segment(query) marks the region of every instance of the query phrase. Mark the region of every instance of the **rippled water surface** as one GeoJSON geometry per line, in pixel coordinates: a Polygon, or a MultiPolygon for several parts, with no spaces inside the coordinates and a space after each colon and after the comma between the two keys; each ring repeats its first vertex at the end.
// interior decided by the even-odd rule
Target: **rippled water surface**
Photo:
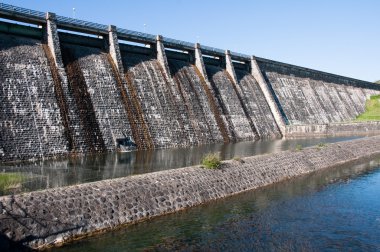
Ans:
{"type": "Polygon", "coordinates": [[[325,170],[272,185],[256,190],[212,202],[204,205],[180,212],[160,217],[144,222],[128,226],[122,229],[75,242],[52,250],[69,252],[80,251],[380,251],[380,159],[369,162],[332,169],[325,170]]]}
{"type": "Polygon", "coordinates": [[[242,157],[267,153],[272,153],[284,150],[295,149],[297,145],[304,147],[315,145],[322,143],[328,143],[349,140],[358,137],[337,137],[331,138],[291,139],[264,140],[253,142],[244,142],[224,144],[218,144],[206,145],[188,148],[174,149],[166,149],[147,151],[139,151],[127,153],[113,153],[98,155],[76,157],[68,159],[12,165],[0,165],[0,172],[11,173],[16,172],[22,176],[14,182],[2,185],[0,182],[0,195],[57,187],[101,180],[128,176],[135,174],[139,174],[200,164],[202,157],[209,152],[219,152],[222,159],[231,159],[234,157],[242,157]]]}

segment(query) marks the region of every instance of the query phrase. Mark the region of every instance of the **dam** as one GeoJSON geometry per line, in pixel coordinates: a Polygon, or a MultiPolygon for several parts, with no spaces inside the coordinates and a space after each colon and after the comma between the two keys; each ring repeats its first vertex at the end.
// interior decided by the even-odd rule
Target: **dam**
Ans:
{"type": "MultiPolygon", "coordinates": [[[[264,189],[269,191],[283,183],[291,185],[289,190],[278,189],[284,194],[294,194],[292,179],[301,179],[302,193],[322,182],[328,185],[350,173],[363,175],[367,170],[360,162],[368,162],[378,169],[380,136],[360,137],[380,134],[380,121],[356,122],[356,117],[365,111],[368,99],[380,95],[380,85],[364,81],[253,56],[169,38],[81,20],[0,3],[0,174],[11,178],[16,174],[16,180],[9,184],[0,183],[0,251],[43,249],[68,243],[89,236],[94,240],[101,238],[98,234],[131,226],[137,223],[149,225],[151,218],[191,208],[202,209],[210,207],[207,203],[229,202],[225,206],[240,220],[240,211],[229,203],[241,200],[234,195],[264,189]],[[221,165],[219,169],[206,169],[198,164],[207,152],[220,153],[221,165]],[[131,139],[136,151],[120,153],[121,145],[131,139]]],[[[122,249],[115,240],[121,240],[119,235],[96,248],[102,250],[122,249]]],[[[242,232],[250,222],[245,220],[233,229],[233,233],[248,240],[250,246],[249,234],[242,232]]],[[[216,211],[212,210],[212,217],[208,218],[199,235],[207,234],[216,211]]],[[[280,217],[285,209],[291,216],[299,212],[290,207],[279,206],[280,217]]],[[[266,195],[259,193],[253,200],[267,205],[266,195]]],[[[157,233],[167,233],[162,226],[173,226],[162,220],[157,233]]],[[[321,210],[321,222],[332,223],[321,210]]],[[[234,246],[225,240],[214,247],[234,246]]],[[[359,183],[358,195],[362,198],[362,188],[367,182],[359,183]]],[[[152,230],[143,228],[145,238],[152,230]]],[[[377,195],[375,186],[369,195],[377,195]]],[[[226,231],[230,234],[231,226],[228,222],[226,231]]],[[[329,231],[334,236],[335,224],[329,231]]],[[[314,233],[311,239],[319,242],[314,233]]],[[[369,223],[377,223],[368,217],[369,223]]],[[[345,198],[352,200],[348,193],[345,198]]]]}
{"type": "MultiPolygon", "coordinates": [[[[380,93],[380,86],[372,83],[242,54],[154,35],[127,30],[110,25],[103,25],[17,7],[1,3],[0,42],[1,99],[0,116],[0,162],[40,159],[82,153],[96,153],[117,151],[119,140],[130,136],[139,150],[193,146],[223,142],[252,141],[269,138],[278,138],[315,131],[327,133],[327,125],[334,125],[335,133],[340,132],[340,123],[349,123],[365,110],[365,102],[369,97],[380,93]]],[[[352,124],[350,131],[366,128],[372,131],[379,131],[378,123],[367,125],[352,124]]]]}

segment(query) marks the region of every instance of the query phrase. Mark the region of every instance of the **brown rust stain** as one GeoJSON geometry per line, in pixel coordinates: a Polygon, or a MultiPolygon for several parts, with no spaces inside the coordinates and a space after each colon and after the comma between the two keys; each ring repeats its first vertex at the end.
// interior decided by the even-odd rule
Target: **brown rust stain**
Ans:
{"type": "Polygon", "coordinates": [[[129,122],[131,126],[132,134],[135,141],[139,150],[146,149],[150,149],[154,148],[154,146],[149,133],[148,127],[147,127],[143,117],[141,107],[140,107],[136,96],[133,95],[133,88],[130,88],[129,79],[126,75],[126,81],[128,85],[131,96],[129,96],[127,91],[124,86],[122,78],[110,54],[107,54],[107,58],[111,66],[112,70],[117,82],[127,114],[129,122]]]}
{"type": "Polygon", "coordinates": [[[219,128],[224,141],[226,143],[230,142],[230,140],[227,128],[221,116],[220,112],[216,103],[214,99],[213,95],[207,85],[205,80],[199,70],[196,66],[193,66],[195,70],[196,73],[200,79],[202,86],[206,93],[210,106],[216,120],[217,124],[219,128]]]}

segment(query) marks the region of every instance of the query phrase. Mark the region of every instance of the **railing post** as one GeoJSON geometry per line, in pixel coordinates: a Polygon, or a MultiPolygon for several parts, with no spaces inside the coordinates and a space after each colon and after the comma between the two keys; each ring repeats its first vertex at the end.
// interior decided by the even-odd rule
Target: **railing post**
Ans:
{"type": "Polygon", "coordinates": [[[200,48],[200,44],[198,43],[197,43],[195,45],[195,53],[194,51],[195,59],[195,65],[198,69],[202,76],[208,84],[209,88],[211,88],[210,84],[208,82],[208,78],[205,66],[203,59],[203,56],[200,48]]]}
{"type": "Polygon", "coordinates": [[[57,67],[58,68],[63,68],[64,66],[63,64],[61,52],[59,39],[56,22],[56,15],[55,13],[47,12],[46,15],[46,36],[45,41],[46,39],[47,44],[53,55],[54,60],[57,67]]]}
{"type": "Polygon", "coordinates": [[[235,84],[238,86],[238,82],[234,67],[232,62],[230,50],[226,50],[225,53],[225,60],[226,70],[231,77],[235,84]]]}
{"type": "Polygon", "coordinates": [[[156,41],[157,59],[160,64],[162,67],[166,76],[168,79],[169,81],[171,78],[170,71],[166,55],[164,46],[162,40],[162,36],[157,34],[156,41]]]}
{"type": "Polygon", "coordinates": [[[121,56],[118,40],[116,29],[116,26],[110,25],[108,28],[108,32],[109,34],[106,43],[108,47],[109,48],[106,48],[113,60],[120,74],[123,75],[124,73],[124,69],[121,56]]]}

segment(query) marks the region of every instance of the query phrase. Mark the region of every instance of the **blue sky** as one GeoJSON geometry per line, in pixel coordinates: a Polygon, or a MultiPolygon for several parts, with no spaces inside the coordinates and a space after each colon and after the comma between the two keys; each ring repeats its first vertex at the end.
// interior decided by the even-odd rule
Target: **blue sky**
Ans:
{"type": "Polygon", "coordinates": [[[193,42],[199,41],[201,44],[262,57],[333,73],[369,81],[374,81],[380,79],[380,0],[374,0],[308,0],[259,0],[139,0],[101,1],[95,0],[89,1],[59,0],[0,0],[2,2],[36,10],[54,12],[60,15],[72,17],[74,7],[76,18],[104,24],[112,24],[122,28],[158,34],[177,39],[193,42]]]}

